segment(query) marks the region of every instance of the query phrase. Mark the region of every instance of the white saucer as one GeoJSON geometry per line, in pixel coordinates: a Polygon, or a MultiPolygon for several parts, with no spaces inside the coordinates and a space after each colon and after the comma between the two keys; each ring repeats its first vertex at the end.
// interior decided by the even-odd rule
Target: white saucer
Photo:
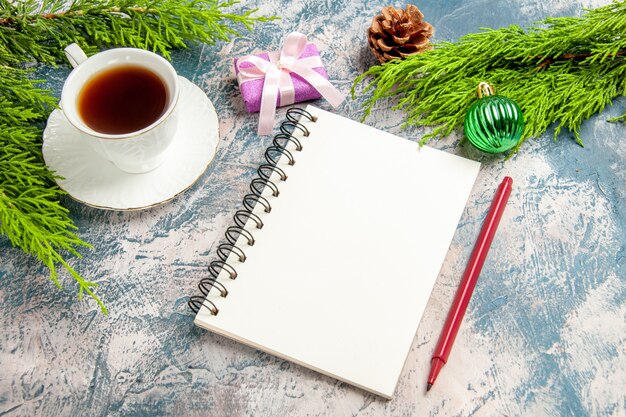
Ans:
{"type": "Polygon", "coordinates": [[[50,116],[43,134],[43,157],[49,168],[62,178],[56,180],[59,186],[75,199],[93,207],[112,210],[135,210],[147,208],[169,201],[192,185],[203,173],[214,156],[219,139],[219,123],[213,104],[201,89],[185,78],[179,77],[180,82],[179,113],[178,127],[173,143],[167,151],[169,154],[163,164],[149,172],[141,174],[132,174],[122,171],[110,162],[96,154],[83,138],[81,133],[70,124],[60,110],[54,110],[50,116]]]}

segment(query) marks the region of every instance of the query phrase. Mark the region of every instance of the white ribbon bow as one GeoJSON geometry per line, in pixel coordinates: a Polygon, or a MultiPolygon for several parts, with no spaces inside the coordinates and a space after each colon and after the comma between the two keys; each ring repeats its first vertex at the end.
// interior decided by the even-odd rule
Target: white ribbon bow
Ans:
{"type": "Polygon", "coordinates": [[[280,94],[280,102],[281,106],[293,104],[295,99],[295,92],[290,73],[295,73],[304,79],[336,108],[343,100],[345,96],[338,90],[325,78],[313,69],[323,65],[319,56],[315,56],[299,59],[307,44],[307,36],[296,31],[288,35],[280,52],[270,52],[268,61],[253,55],[244,56],[237,61],[238,79],[240,85],[245,82],[260,79],[264,79],[261,102],[258,131],[259,136],[271,134],[273,128],[278,94],[280,94]],[[243,62],[250,62],[253,66],[241,68],[243,62]]]}

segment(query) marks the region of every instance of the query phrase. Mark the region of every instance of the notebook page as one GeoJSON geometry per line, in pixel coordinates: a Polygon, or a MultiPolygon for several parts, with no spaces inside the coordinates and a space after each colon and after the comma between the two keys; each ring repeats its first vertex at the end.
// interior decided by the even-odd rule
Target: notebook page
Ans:
{"type": "Polygon", "coordinates": [[[241,237],[238,243],[248,257],[243,264],[231,256],[228,262],[238,271],[238,277],[231,281],[224,272],[219,277],[230,293],[223,299],[216,290],[210,292],[209,297],[221,310],[215,317],[204,307],[194,320],[197,325],[365,389],[387,398],[392,396],[425,307],[477,175],[479,164],[375,129],[308,105],[307,111],[319,117],[316,123],[300,120],[312,131],[309,137],[299,137],[303,145],[302,152],[292,151],[296,164],[288,167],[285,157],[278,162],[288,175],[287,182],[275,181],[281,191],[278,198],[265,194],[272,206],[272,213],[263,213],[258,204],[255,210],[265,225],[258,231],[249,220],[248,227],[256,239],[255,246],[247,246],[241,237]]]}

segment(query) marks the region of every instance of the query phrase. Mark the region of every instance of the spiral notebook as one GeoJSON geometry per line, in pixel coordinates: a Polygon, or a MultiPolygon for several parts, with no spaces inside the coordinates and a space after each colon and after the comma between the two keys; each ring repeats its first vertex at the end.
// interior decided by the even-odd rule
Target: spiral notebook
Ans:
{"type": "Polygon", "coordinates": [[[200,282],[201,295],[191,297],[190,305],[196,312],[195,325],[390,399],[393,394],[432,289],[479,171],[478,163],[395,136],[309,105],[305,110],[290,109],[279,133],[265,153],[267,162],[260,166],[242,205],[209,267],[210,274],[200,282]]]}

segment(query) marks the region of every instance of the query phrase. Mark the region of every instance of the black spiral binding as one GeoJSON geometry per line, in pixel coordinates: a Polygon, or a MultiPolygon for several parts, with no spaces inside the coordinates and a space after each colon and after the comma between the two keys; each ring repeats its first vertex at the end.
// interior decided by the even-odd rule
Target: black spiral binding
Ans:
{"type": "Polygon", "coordinates": [[[199,283],[198,287],[202,295],[194,295],[189,298],[188,305],[193,312],[197,313],[203,305],[214,315],[219,314],[219,308],[211,301],[206,298],[213,287],[219,291],[221,297],[227,297],[228,293],[226,286],[216,279],[222,271],[226,271],[231,279],[237,279],[237,270],[227,262],[231,254],[235,254],[240,262],[246,262],[246,254],[236,243],[240,236],[244,236],[248,245],[252,246],[255,242],[253,234],[244,227],[250,220],[257,229],[261,229],[264,225],[260,217],[253,212],[256,205],[260,204],[266,213],[271,212],[271,204],[262,194],[266,188],[270,188],[272,197],[278,197],[280,193],[277,185],[270,179],[275,172],[281,181],[287,181],[287,176],[283,169],[277,166],[278,161],[282,155],[287,158],[289,165],[295,165],[295,158],[287,148],[290,144],[296,152],[303,149],[301,142],[292,133],[297,130],[305,136],[309,136],[310,131],[298,120],[303,117],[314,123],[318,119],[302,108],[289,108],[286,114],[286,120],[280,125],[280,132],[274,138],[271,146],[266,149],[264,156],[266,163],[261,164],[257,170],[257,177],[252,180],[249,187],[251,192],[245,195],[242,201],[243,208],[237,211],[233,218],[234,224],[228,227],[225,233],[226,242],[219,245],[217,249],[217,259],[212,261],[208,266],[209,276],[202,279],[199,283]]]}

